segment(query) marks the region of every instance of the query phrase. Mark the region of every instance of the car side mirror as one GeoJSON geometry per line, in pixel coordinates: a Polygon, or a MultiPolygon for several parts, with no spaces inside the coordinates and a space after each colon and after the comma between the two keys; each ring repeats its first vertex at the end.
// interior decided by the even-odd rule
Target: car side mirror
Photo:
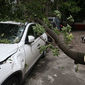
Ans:
{"type": "Polygon", "coordinates": [[[31,35],[29,35],[28,38],[29,43],[32,43],[35,39],[35,37],[31,35]]]}

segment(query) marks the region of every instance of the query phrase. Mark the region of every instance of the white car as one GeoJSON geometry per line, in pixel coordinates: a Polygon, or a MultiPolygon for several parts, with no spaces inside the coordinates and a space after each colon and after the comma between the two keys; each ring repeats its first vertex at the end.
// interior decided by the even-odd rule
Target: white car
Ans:
{"type": "Polygon", "coordinates": [[[20,23],[9,21],[6,22],[0,22],[0,78],[1,76],[0,81],[0,85],[20,85],[20,84],[22,80],[25,76],[25,75],[35,63],[40,57],[43,53],[41,54],[39,49],[41,45],[42,46],[46,44],[45,40],[46,41],[47,41],[47,37],[46,33],[44,33],[40,36],[36,35],[38,34],[34,32],[33,27],[34,26],[37,24],[33,23],[29,23],[25,25],[26,24],[20,23]]]}

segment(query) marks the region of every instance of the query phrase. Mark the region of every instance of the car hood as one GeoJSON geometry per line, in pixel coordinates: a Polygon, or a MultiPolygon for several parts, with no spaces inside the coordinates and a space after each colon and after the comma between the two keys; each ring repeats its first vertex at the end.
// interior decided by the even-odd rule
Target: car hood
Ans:
{"type": "Polygon", "coordinates": [[[16,52],[17,52],[18,46],[17,44],[0,44],[0,62],[2,62],[3,61],[16,52]]]}

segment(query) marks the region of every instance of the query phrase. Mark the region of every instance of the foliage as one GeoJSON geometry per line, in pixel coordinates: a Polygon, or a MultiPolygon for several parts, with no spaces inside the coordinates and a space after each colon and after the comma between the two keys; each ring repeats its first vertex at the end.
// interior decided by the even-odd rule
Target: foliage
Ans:
{"type": "MultiPolygon", "coordinates": [[[[62,28],[62,33],[63,31],[65,41],[67,44],[72,41],[73,37],[74,36],[70,33],[71,29],[70,25],[66,25],[68,26],[62,28]]],[[[41,53],[45,50],[49,48],[50,48],[53,53],[54,56],[58,56],[59,54],[59,49],[55,46],[51,44],[53,43],[49,43],[49,44],[45,46],[42,46],[38,49],[40,49],[40,53],[41,53]]],[[[37,24],[37,25],[33,27],[34,31],[38,33],[38,35],[40,35],[44,32],[45,32],[44,28],[39,24],[37,24]]],[[[55,28],[54,31],[55,33],[60,34],[60,31],[55,28]]]]}
{"type": "Polygon", "coordinates": [[[73,37],[72,33],[68,34],[70,33],[65,33],[64,36],[65,42],[68,44],[72,41],[73,37]]]}
{"type": "MultiPolygon", "coordinates": [[[[73,35],[69,32],[71,32],[71,27],[68,23],[67,26],[63,26],[62,31],[59,31],[57,27],[52,30],[57,34],[60,34],[62,32],[64,36],[64,39],[67,44],[71,42],[73,38],[73,35]]],[[[41,46],[40,48],[40,52],[42,52],[48,48],[50,48],[52,51],[54,56],[57,55],[58,57],[59,51],[57,47],[56,49],[56,47],[51,44],[53,43],[51,43],[45,46],[41,46]]],[[[44,31],[45,33],[45,29],[39,24],[37,24],[37,25],[33,27],[34,31],[39,35],[41,35],[44,31]]],[[[51,27],[52,28],[50,23],[48,19],[49,18],[45,18],[43,19],[45,24],[50,28],[51,27]]],[[[70,15],[71,16],[66,19],[70,22],[73,22],[74,20],[72,16],[70,15]]],[[[53,12],[56,13],[56,16],[61,16],[61,13],[57,10],[53,12]]]]}
{"type": "Polygon", "coordinates": [[[64,26],[63,26],[62,31],[63,33],[67,33],[65,32],[70,33],[71,31],[71,27],[68,23],[66,27],[64,26]]]}
{"type": "Polygon", "coordinates": [[[54,3],[51,2],[51,0],[24,0],[26,1],[22,0],[19,0],[20,3],[16,3],[16,4],[11,2],[10,4],[10,0],[0,0],[0,20],[2,21],[6,20],[5,21],[7,20],[20,21],[24,22],[29,20],[30,21],[34,20],[36,18],[41,18],[41,19],[46,16],[55,16],[55,14],[60,18],[61,18],[61,15],[60,15],[62,12],[63,16],[62,17],[64,18],[70,15],[74,16],[75,12],[77,14],[81,9],[78,5],[80,2],[81,4],[80,0],[79,1],[79,3],[75,3],[77,2],[73,0],[63,1],[65,0],[54,0],[54,3]],[[55,12],[54,14],[53,12],[55,10],[56,10],[55,12]],[[58,8],[60,11],[57,10],[58,8]],[[61,11],[61,13],[59,12],[61,11]]]}
{"type": "Polygon", "coordinates": [[[60,19],[61,19],[61,15],[60,11],[56,10],[54,12],[56,16],[60,19]]]}
{"type": "Polygon", "coordinates": [[[20,4],[16,5],[18,4],[9,3],[8,1],[4,1],[3,3],[3,0],[0,4],[0,21],[4,21],[8,20],[6,21],[11,20],[15,21],[20,20],[24,20],[24,9],[25,11],[24,6],[25,8],[24,4],[20,4]],[[4,12],[4,10],[5,10],[5,11],[4,12]]]}
{"type": "MultiPolygon", "coordinates": [[[[32,18],[30,19],[37,17],[41,18],[43,16],[42,11],[43,9],[40,1],[36,0],[36,2],[33,0],[32,0],[29,2],[24,3],[26,7],[26,17],[28,18],[32,18]]],[[[43,5],[43,7],[44,7],[44,6],[43,5]]]]}
{"type": "Polygon", "coordinates": [[[73,0],[69,0],[67,1],[63,1],[59,9],[62,13],[63,15],[63,19],[66,19],[66,17],[69,17],[67,16],[72,15],[75,19],[75,15],[79,13],[77,12],[80,12],[81,8],[79,7],[77,2],[73,0]]]}
{"type": "Polygon", "coordinates": [[[65,42],[68,44],[72,41],[73,37],[72,33],[70,33],[71,31],[71,26],[67,24],[66,28],[64,25],[62,29],[62,30],[64,37],[65,42]]]}
{"type": "Polygon", "coordinates": [[[78,5],[81,9],[79,13],[75,16],[75,20],[78,22],[83,22],[81,21],[85,20],[85,16],[84,18],[85,14],[85,1],[83,0],[77,0],[76,3],[77,1],[78,5]]]}
{"type": "Polygon", "coordinates": [[[80,11],[80,7],[78,7],[76,2],[71,0],[72,1],[69,0],[68,1],[62,4],[65,8],[66,9],[70,12],[73,13],[77,12],[76,13],[80,11]]]}
{"type": "Polygon", "coordinates": [[[10,4],[10,0],[3,0],[5,1],[1,0],[0,1],[0,20],[3,20],[1,21],[6,20],[13,20],[14,21],[18,19],[23,21],[24,19],[24,21],[29,20],[30,20],[30,21],[35,19],[36,17],[40,18],[44,17],[46,13],[47,3],[51,2],[49,1],[51,0],[30,0],[26,1],[28,0],[25,1],[21,0],[23,1],[18,1],[21,3],[16,3],[16,4],[11,2],[10,4]]]}
{"type": "Polygon", "coordinates": [[[0,43],[6,43],[7,44],[11,42],[7,39],[0,39],[0,43]]]}
{"type": "Polygon", "coordinates": [[[45,29],[43,28],[44,27],[39,24],[36,24],[36,26],[33,26],[34,31],[38,34],[36,35],[40,35],[45,32],[45,29]]]}
{"type": "Polygon", "coordinates": [[[45,46],[41,46],[40,49],[40,53],[44,52],[43,51],[48,49],[49,47],[52,52],[54,56],[58,56],[59,54],[59,49],[51,44],[49,44],[45,46]]]}
{"type": "MultiPolygon", "coordinates": [[[[74,22],[74,20],[72,16],[76,17],[75,16],[75,14],[77,14],[81,9],[78,5],[81,1],[79,0],[78,4],[76,1],[72,0],[54,0],[54,4],[53,2],[52,4],[50,0],[24,0],[26,1],[22,0],[22,1],[20,0],[20,3],[19,4],[9,3],[9,0],[0,0],[0,20],[2,21],[6,20],[4,21],[8,20],[6,21],[10,20],[24,22],[29,20],[30,21],[31,21],[38,18],[43,19],[41,18],[45,17],[43,20],[48,27],[51,28],[52,28],[52,25],[51,25],[46,17],[50,16],[49,15],[49,11],[51,14],[51,16],[55,16],[55,15],[60,19],[67,21],[68,23],[70,22],[74,22]],[[61,11],[56,10],[58,9],[61,11]],[[70,17],[67,16],[71,15],[70,16],[70,17]]],[[[68,43],[72,40],[73,36],[70,32],[71,32],[71,28],[70,25],[67,24],[67,26],[63,26],[62,31],[63,35],[64,33],[64,38],[66,42],[67,43],[68,43]]],[[[47,46],[43,46],[43,48],[41,45],[40,51],[41,53],[44,49],[45,50],[48,48],[50,48],[52,51],[54,55],[58,55],[59,53],[59,52],[58,48],[52,45],[53,44],[48,44],[47,46]]],[[[44,31],[45,33],[45,29],[39,24],[38,23],[35,27],[34,25],[34,31],[38,33],[38,35],[41,35],[44,31]]],[[[58,34],[60,33],[58,29],[57,31],[57,28],[54,28],[54,32],[58,34]]],[[[0,40],[0,42],[4,42],[8,43],[10,41],[4,40],[0,40]]],[[[83,6],[83,11],[84,9],[84,4],[83,6]]],[[[82,8],[82,5],[81,6],[82,8]]]]}
{"type": "Polygon", "coordinates": [[[59,54],[59,49],[57,48],[56,48],[52,49],[52,51],[54,56],[58,56],[59,54]]]}
{"type": "MultiPolygon", "coordinates": [[[[58,56],[59,52],[58,48],[54,46],[50,43],[49,44],[45,46],[42,46],[38,49],[40,49],[40,53],[41,53],[45,50],[49,48],[52,50],[54,56],[58,55],[56,56],[58,56]]],[[[33,26],[34,32],[38,34],[36,35],[40,35],[39,36],[43,33],[46,31],[45,30],[42,25],[38,24],[35,25],[37,26],[33,26]]],[[[41,36],[40,38],[43,40],[41,36]]]]}
{"type": "Polygon", "coordinates": [[[67,19],[68,22],[73,23],[74,21],[73,17],[72,16],[71,14],[67,19]]]}
{"type": "Polygon", "coordinates": [[[52,28],[52,25],[48,19],[49,18],[43,18],[44,23],[50,28],[52,28]]]}
{"type": "Polygon", "coordinates": [[[60,33],[60,32],[57,27],[53,29],[54,32],[59,35],[60,33]]]}

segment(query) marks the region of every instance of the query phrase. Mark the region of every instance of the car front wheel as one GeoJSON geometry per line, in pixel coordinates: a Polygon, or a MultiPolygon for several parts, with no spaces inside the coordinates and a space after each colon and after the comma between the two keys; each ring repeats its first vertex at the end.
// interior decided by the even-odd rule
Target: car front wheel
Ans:
{"type": "Polygon", "coordinates": [[[20,85],[18,78],[15,76],[14,77],[10,77],[12,78],[6,80],[2,85],[20,85]]]}

